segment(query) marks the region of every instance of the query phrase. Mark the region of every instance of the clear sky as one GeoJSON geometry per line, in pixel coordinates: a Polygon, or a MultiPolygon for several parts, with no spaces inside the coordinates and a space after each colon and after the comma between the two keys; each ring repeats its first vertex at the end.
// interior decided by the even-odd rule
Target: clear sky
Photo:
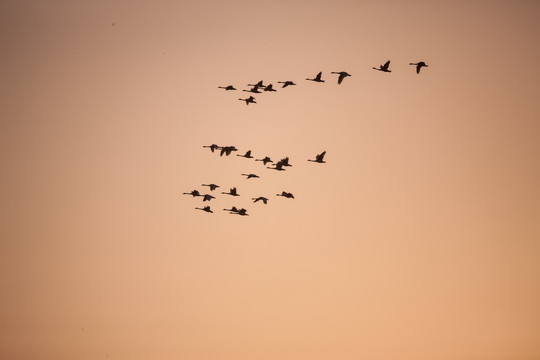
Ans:
{"type": "Polygon", "coordinates": [[[540,1],[259,1],[58,1],[0,1],[0,143],[2,156],[0,250],[0,358],[15,360],[90,360],[106,358],[124,360],[298,360],[404,360],[528,360],[540,358],[540,55],[540,1]],[[260,162],[235,156],[249,150],[257,157],[290,158],[291,167],[282,172],[267,169],[260,162]],[[245,105],[243,89],[260,80],[275,85],[277,92],[256,94],[257,104],[245,105]],[[209,203],[215,213],[202,212],[203,200],[182,194],[195,189],[209,194],[203,183],[220,184],[209,203]],[[240,151],[221,158],[203,145],[235,145],[240,151]],[[245,207],[250,216],[231,215],[222,208],[245,207]],[[325,165],[306,161],[326,150],[325,165]],[[410,62],[425,61],[429,66],[417,74],[410,62]],[[390,59],[390,73],[372,70],[390,59]],[[352,74],[339,85],[334,70],[352,74]],[[306,81],[322,70],[324,83],[306,81]],[[267,205],[250,201],[258,195],[270,198],[267,205]],[[293,192],[295,200],[275,196],[282,191],[293,192]],[[236,186],[240,197],[220,194],[236,186]],[[293,80],[297,86],[277,87],[283,80],[293,80]],[[259,179],[246,179],[241,173],[256,173],[259,179]],[[233,84],[238,91],[218,89],[233,84]]]}

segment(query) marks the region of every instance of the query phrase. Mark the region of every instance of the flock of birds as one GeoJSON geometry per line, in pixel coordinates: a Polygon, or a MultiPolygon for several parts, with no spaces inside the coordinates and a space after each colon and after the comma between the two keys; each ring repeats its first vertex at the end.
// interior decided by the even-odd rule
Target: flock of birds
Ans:
{"type": "MultiPolygon", "coordinates": [[[[265,92],[275,92],[277,91],[272,84],[264,85],[262,80],[254,84],[248,84],[249,89],[244,89],[241,91],[257,94],[265,92]]],[[[337,83],[341,84],[346,77],[353,76],[345,71],[340,71],[338,72],[334,71],[330,73],[338,75],[337,83]]],[[[372,69],[383,72],[392,72],[389,68],[390,64],[390,59],[384,64],[372,69]]],[[[422,68],[429,66],[423,61],[413,63],[408,64],[415,66],[417,75],[419,74],[422,68]]],[[[321,83],[326,82],[322,78],[322,71],[312,78],[306,78],[306,80],[321,83]]],[[[248,105],[251,104],[256,104],[256,98],[252,94],[250,97],[237,99],[244,102],[248,105]]],[[[298,85],[289,79],[285,81],[279,81],[276,83],[282,84],[281,88],[285,88],[289,86],[298,85]]],[[[238,90],[232,85],[228,85],[226,86],[218,86],[218,88],[228,91],[238,90]]]]}
{"type": "MultiPolygon", "coordinates": [[[[287,167],[293,166],[289,162],[289,157],[286,157],[274,163],[269,156],[254,160],[261,161],[266,168],[278,171],[285,171],[287,167]],[[270,163],[274,166],[265,166],[270,163]]],[[[184,192],[183,195],[190,195],[195,198],[201,197],[203,203],[208,202],[216,198],[213,194],[220,186],[213,183],[200,185],[209,188],[210,193],[202,193],[196,189],[189,192],[184,192]]],[[[264,92],[277,92],[272,83],[265,85],[262,80],[254,84],[247,84],[251,88],[242,90],[243,91],[258,94],[264,92]]],[[[203,148],[209,148],[212,153],[219,153],[219,156],[228,156],[239,150],[234,146],[220,146],[215,143],[210,145],[204,145],[203,148]]],[[[231,214],[235,214],[241,216],[249,216],[247,209],[234,206],[222,210],[231,214]]],[[[338,74],[337,83],[341,84],[345,78],[352,75],[345,71],[331,72],[331,74],[338,74]]],[[[325,163],[324,159],[326,150],[316,155],[314,159],[308,159],[307,161],[318,163],[325,163]]],[[[383,72],[391,72],[390,68],[390,59],[387,62],[372,69],[383,72]]],[[[231,187],[228,192],[222,190],[221,194],[236,197],[240,196],[236,187],[231,187]]],[[[429,66],[423,61],[408,64],[415,66],[418,75],[422,68],[429,66]]],[[[306,80],[321,83],[326,82],[322,78],[322,71],[312,78],[306,78],[306,80]]],[[[264,196],[250,198],[254,203],[261,202],[266,205],[269,201],[268,198],[264,196]]],[[[278,81],[282,88],[298,85],[289,79],[285,81],[278,81]]],[[[294,199],[294,195],[291,192],[283,191],[275,196],[294,199]]],[[[250,149],[243,154],[235,154],[237,156],[249,159],[254,159],[250,149]]],[[[195,207],[196,210],[201,210],[208,213],[214,213],[210,205],[200,207],[195,207]]],[[[254,95],[247,98],[239,98],[248,105],[256,102],[254,95]]],[[[228,91],[233,91],[238,90],[232,85],[218,86],[218,88],[228,91]]],[[[259,175],[251,173],[241,173],[248,179],[259,178],[259,175]]]]}
{"type": "MultiPolygon", "coordinates": [[[[255,161],[261,161],[266,168],[278,171],[285,171],[287,167],[293,167],[290,163],[289,157],[285,157],[274,163],[274,162],[268,155],[259,159],[255,159],[255,161]],[[273,164],[273,166],[265,166],[268,164],[273,164]]],[[[228,156],[239,150],[234,146],[219,146],[215,143],[210,145],[204,145],[203,148],[209,148],[212,153],[219,153],[220,156],[228,156]]],[[[202,197],[202,202],[210,201],[217,198],[209,193],[202,194],[199,190],[195,189],[189,192],[184,192],[183,195],[190,195],[193,197],[202,197]]],[[[229,213],[244,216],[248,216],[247,209],[234,206],[222,210],[229,213]]],[[[327,151],[321,153],[316,155],[314,159],[308,159],[307,161],[319,163],[325,163],[324,158],[327,151]]],[[[222,190],[221,194],[236,197],[240,196],[236,187],[231,187],[228,192],[222,190]]],[[[260,202],[267,204],[269,199],[264,196],[259,196],[250,199],[255,203],[260,202]]],[[[211,193],[217,190],[220,186],[211,182],[210,184],[201,184],[201,186],[208,187],[211,193]]],[[[275,196],[294,199],[294,196],[291,192],[283,191],[275,196]]],[[[243,154],[236,154],[236,156],[250,159],[254,159],[250,149],[243,154]]],[[[200,207],[195,207],[196,210],[201,210],[210,213],[214,213],[210,205],[200,207]]],[[[241,175],[246,177],[246,179],[259,178],[258,175],[251,173],[242,173],[241,175]]]]}

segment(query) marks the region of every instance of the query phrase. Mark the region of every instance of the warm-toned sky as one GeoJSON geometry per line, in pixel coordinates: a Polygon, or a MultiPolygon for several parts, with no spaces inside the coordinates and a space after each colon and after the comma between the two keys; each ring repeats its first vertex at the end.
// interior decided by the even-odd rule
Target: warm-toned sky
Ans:
{"type": "Polygon", "coordinates": [[[365,359],[388,360],[528,360],[540,358],[540,28],[540,1],[259,1],[58,1],[5,1],[0,1],[0,143],[2,156],[0,250],[0,358],[15,360],[90,360],[106,358],[125,360],[350,360],[365,359]],[[271,171],[253,159],[213,154],[202,145],[235,145],[242,153],[251,149],[255,157],[289,158],[293,166],[283,172],[271,171]],[[293,79],[298,85],[256,96],[258,104],[244,105],[246,84],[261,80],[267,83],[293,79]],[[212,182],[221,186],[209,204],[215,213],[201,212],[202,199],[181,194],[195,189],[210,192],[200,184],[212,182]],[[246,207],[249,216],[230,215],[222,208],[246,207]],[[332,71],[346,71],[353,75],[338,85],[332,71]],[[409,62],[423,61],[430,65],[417,75],[409,62]],[[325,165],[306,161],[326,149],[325,165]],[[391,59],[390,74],[371,69],[391,59]],[[259,194],[271,198],[267,205],[250,201],[259,194]],[[325,84],[305,81],[321,71],[325,84]],[[240,197],[219,194],[236,185],[240,197]],[[295,199],[276,197],[282,191],[293,192],[295,199]],[[239,90],[227,92],[217,87],[231,84],[239,90]],[[240,174],[252,172],[261,178],[248,180],[240,174]]]}

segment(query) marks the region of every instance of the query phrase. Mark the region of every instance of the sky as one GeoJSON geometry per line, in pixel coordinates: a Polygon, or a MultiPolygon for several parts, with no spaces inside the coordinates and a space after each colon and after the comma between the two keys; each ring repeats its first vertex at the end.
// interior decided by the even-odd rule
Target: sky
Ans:
{"type": "Polygon", "coordinates": [[[424,360],[528,360],[540,358],[540,69],[540,21],[540,1],[347,1],[343,0],[113,1],[0,1],[0,144],[1,148],[0,305],[0,358],[16,360],[50,359],[321,360],[391,359],[424,360]],[[261,162],[236,156],[251,150],[254,157],[291,158],[286,172],[267,169],[261,162]],[[257,104],[245,105],[246,88],[260,80],[278,90],[255,95],[257,104]],[[235,146],[239,151],[221,156],[203,145],[235,146]],[[210,202],[182,193],[194,190],[215,195],[210,202]],[[248,216],[239,216],[223,210],[232,206],[247,209],[248,216]],[[430,65],[417,74],[409,63],[420,61],[430,65]],[[306,161],[326,150],[324,165],[306,161]],[[390,73],[372,70],[390,59],[390,73]],[[352,74],[338,86],[335,71],[352,74]],[[306,81],[321,71],[325,83],[306,81]],[[293,80],[297,85],[281,88],[277,81],[293,80]],[[268,204],[251,202],[257,195],[269,198],[268,204]],[[239,197],[221,194],[236,186],[239,197]],[[275,196],[283,191],[294,193],[294,199],[275,196]],[[201,185],[210,183],[221,185],[215,192],[201,185]],[[261,177],[247,180],[243,173],[255,173],[261,177]],[[194,208],[211,205],[212,214],[194,208]],[[236,92],[217,88],[234,84],[236,92]]]}

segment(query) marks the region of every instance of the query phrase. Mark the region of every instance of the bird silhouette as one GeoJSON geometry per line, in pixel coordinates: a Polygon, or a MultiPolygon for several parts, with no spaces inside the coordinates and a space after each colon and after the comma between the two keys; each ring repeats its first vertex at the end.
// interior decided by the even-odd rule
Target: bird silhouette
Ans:
{"type": "Polygon", "coordinates": [[[256,103],[255,98],[253,96],[249,96],[251,97],[245,99],[239,98],[239,100],[244,101],[245,101],[247,106],[248,105],[251,103],[256,103]]]}
{"type": "Polygon", "coordinates": [[[221,187],[220,186],[215,184],[202,184],[202,186],[206,186],[210,187],[210,190],[213,191],[217,188],[221,187]]]}
{"type": "Polygon", "coordinates": [[[263,83],[263,80],[261,80],[255,84],[248,84],[248,86],[250,86],[255,87],[255,86],[259,88],[263,88],[264,90],[265,86],[263,83]]]}
{"type": "Polygon", "coordinates": [[[235,86],[229,85],[227,86],[218,86],[218,88],[225,89],[226,91],[235,90],[237,89],[233,87],[235,86]]]}
{"type": "Polygon", "coordinates": [[[255,174],[249,173],[251,174],[242,174],[242,175],[247,177],[247,179],[254,178],[259,178],[259,176],[255,174]]]}
{"type": "Polygon", "coordinates": [[[237,194],[237,190],[236,187],[232,187],[234,188],[230,188],[230,192],[222,192],[222,194],[227,194],[233,196],[239,196],[239,194],[237,194]]]}
{"type": "Polygon", "coordinates": [[[228,156],[230,155],[232,151],[237,151],[237,150],[235,146],[226,146],[221,148],[220,155],[221,157],[224,153],[227,157],[228,156]]]}
{"type": "Polygon", "coordinates": [[[286,86],[290,86],[297,85],[292,81],[286,80],[288,81],[279,81],[277,82],[283,84],[282,87],[283,88],[288,87],[286,86]]]}
{"type": "Polygon", "coordinates": [[[274,166],[275,167],[268,167],[266,168],[273,169],[279,171],[284,171],[286,170],[282,167],[284,166],[282,161],[278,161],[274,166]]]}
{"type": "Polygon", "coordinates": [[[264,88],[265,93],[266,92],[276,92],[276,90],[274,89],[272,84],[270,84],[268,85],[264,88]]]}
{"type": "Polygon", "coordinates": [[[308,80],[316,82],[325,82],[325,81],[321,79],[322,73],[323,72],[319,72],[316,77],[312,79],[308,78],[305,79],[308,80]]]}
{"type": "Polygon", "coordinates": [[[244,155],[238,154],[237,155],[237,156],[242,157],[249,158],[253,158],[253,156],[251,154],[251,150],[248,150],[244,155]]]}
{"type": "Polygon", "coordinates": [[[342,71],[340,72],[332,72],[332,74],[339,74],[338,80],[338,84],[341,84],[344,78],[348,76],[352,76],[346,72],[342,71]]]}
{"type": "Polygon", "coordinates": [[[247,214],[247,210],[244,208],[240,208],[242,209],[238,209],[238,211],[234,213],[235,212],[231,212],[231,213],[236,214],[242,216],[249,216],[249,214],[247,214]]]}
{"type": "Polygon", "coordinates": [[[421,61],[417,63],[409,63],[409,65],[415,65],[416,67],[416,73],[419,74],[422,67],[428,67],[428,65],[423,61],[421,61]]]}
{"type": "Polygon", "coordinates": [[[256,93],[262,93],[259,89],[260,86],[256,85],[254,85],[251,89],[247,90],[243,90],[241,91],[256,93]]]}
{"type": "Polygon", "coordinates": [[[203,208],[195,207],[195,209],[202,210],[206,212],[213,213],[213,212],[210,207],[211,206],[204,206],[203,208]]]}
{"type": "Polygon", "coordinates": [[[262,159],[257,159],[254,161],[262,161],[264,166],[265,165],[268,163],[272,163],[273,161],[267,156],[266,156],[262,159]]]}
{"type": "Polygon", "coordinates": [[[214,144],[210,145],[204,145],[203,148],[210,148],[210,149],[213,153],[215,150],[221,148],[218,145],[214,144]]]}
{"type": "Polygon", "coordinates": [[[288,198],[293,198],[294,200],[294,195],[292,193],[283,191],[282,192],[281,194],[276,194],[276,196],[280,196],[288,198]]]}
{"type": "Polygon", "coordinates": [[[205,194],[203,198],[203,202],[206,201],[211,201],[209,200],[215,199],[215,197],[209,194],[205,194]]]}
{"type": "Polygon", "coordinates": [[[182,194],[191,195],[194,197],[198,196],[202,196],[199,192],[198,190],[193,190],[190,192],[185,192],[182,194]]]}
{"type": "Polygon", "coordinates": [[[265,204],[267,204],[268,200],[268,198],[261,196],[260,196],[256,198],[252,198],[253,202],[255,203],[259,201],[261,201],[265,204]]]}
{"type": "Polygon", "coordinates": [[[308,160],[308,161],[320,163],[325,163],[325,161],[323,159],[326,153],[326,151],[323,151],[323,152],[317,155],[315,160],[309,159],[308,160]]]}
{"type": "Polygon", "coordinates": [[[224,211],[228,211],[232,213],[234,213],[238,212],[238,209],[234,206],[230,209],[223,209],[224,211]]]}
{"type": "Polygon", "coordinates": [[[373,67],[373,69],[384,72],[390,72],[392,71],[388,69],[390,62],[390,60],[388,60],[384,65],[380,65],[379,68],[373,67]]]}
{"type": "Polygon", "coordinates": [[[289,164],[289,157],[286,157],[280,160],[280,162],[281,162],[283,166],[290,167],[291,167],[293,166],[289,164]]]}

